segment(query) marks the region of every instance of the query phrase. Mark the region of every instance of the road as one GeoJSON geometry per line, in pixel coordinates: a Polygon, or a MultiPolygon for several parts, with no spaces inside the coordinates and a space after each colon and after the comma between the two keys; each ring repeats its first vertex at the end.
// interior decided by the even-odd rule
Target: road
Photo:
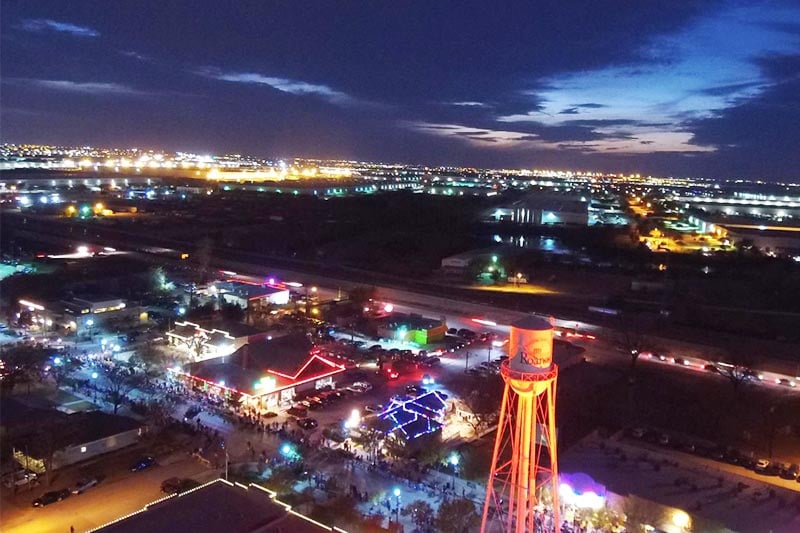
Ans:
{"type": "MultiPolygon", "coordinates": [[[[164,496],[160,489],[161,482],[171,477],[191,477],[205,483],[218,475],[187,456],[186,458],[165,466],[157,465],[148,470],[137,473],[126,472],[116,479],[109,479],[80,495],[74,495],[63,501],[41,508],[32,508],[31,503],[34,497],[42,493],[43,489],[29,493],[22,493],[13,497],[4,492],[1,509],[2,532],[7,533],[68,533],[72,525],[77,533],[95,528],[140,509],[144,506],[164,496]]],[[[49,490],[60,489],[63,485],[54,484],[49,490]]]]}

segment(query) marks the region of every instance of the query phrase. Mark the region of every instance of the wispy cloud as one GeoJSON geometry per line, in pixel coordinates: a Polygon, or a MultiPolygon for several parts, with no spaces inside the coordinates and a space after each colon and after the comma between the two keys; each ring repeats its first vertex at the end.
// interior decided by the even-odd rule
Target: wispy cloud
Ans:
{"type": "Polygon", "coordinates": [[[127,50],[120,50],[119,53],[124,56],[128,57],[144,62],[152,62],[153,60],[152,58],[146,55],[139,53],[135,51],[127,50]]]}
{"type": "Polygon", "coordinates": [[[26,19],[20,24],[20,28],[26,31],[41,33],[44,32],[52,32],[63,33],[78,37],[97,37],[101,34],[92,28],[81,26],[67,22],[58,21],[50,19],[26,19]]]}
{"type": "Polygon", "coordinates": [[[488,104],[482,102],[476,101],[459,101],[455,102],[449,102],[449,105],[460,107],[489,107],[488,104]]]}
{"type": "Polygon", "coordinates": [[[218,80],[242,84],[265,85],[282,92],[290,94],[303,96],[308,95],[318,97],[338,105],[348,105],[355,104],[357,100],[344,92],[338,91],[326,85],[310,83],[298,80],[270,76],[249,72],[223,72],[214,68],[202,68],[197,71],[198,74],[218,80]]]}
{"type": "Polygon", "coordinates": [[[78,82],[67,80],[58,80],[36,79],[18,78],[6,80],[11,83],[21,83],[52,90],[95,95],[132,96],[144,96],[152,94],[150,92],[139,90],[129,86],[122,84],[110,82],[78,82]]]}

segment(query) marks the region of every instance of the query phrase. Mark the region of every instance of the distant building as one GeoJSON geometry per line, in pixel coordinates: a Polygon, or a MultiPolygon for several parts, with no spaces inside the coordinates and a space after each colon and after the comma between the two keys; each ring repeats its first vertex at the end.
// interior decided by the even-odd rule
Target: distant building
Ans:
{"type": "Polygon", "coordinates": [[[244,345],[231,354],[188,364],[182,370],[172,369],[173,375],[194,389],[228,401],[235,401],[262,408],[271,408],[290,403],[297,393],[334,385],[334,378],[345,371],[344,365],[313,345],[305,334],[292,334],[272,339],[262,339],[244,345]]]}
{"type": "Polygon", "coordinates": [[[416,314],[408,314],[394,313],[378,320],[378,336],[404,342],[412,342],[420,345],[424,345],[443,340],[447,330],[445,319],[435,319],[416,314]]]}
{"type": "Polygon", "coordinates": [[[290,289],[274,287],[264,284],[247,283],[236,281],[224,281],[215,283],[210,291],[211,294],[216,294],[220,301],[230,304],[234,304],[244,309],[249,309],[252,311],[258,311],[271,305],[285,305],[289,303],[290,297],[290,289]]]}
{"type": "Polygon", "coordinates": [[[478,250],[472,250],[451,256],[446,257],[441,260],[441,269],[442,273],[452,275],[461,275],[465,273],[474,262],[482,260],[486,262],[491,261],[492,251],[485,249],[478,250]]]}
{"type": "Polygon", "coordinates": [[[235,533],[317,533],[328,531],[347,532],[341,529],[325,525],[292,510],[291,506],[278,500],[275,493],[255,484],[247,486],[236,484],[220,479],[211,482],[183,493],[161,499],[146,506],[140,510],[92,530],[88,533],[133,533],[150,532],[235,533]]]}
{"type": "Polygon", "coordinates": [[[552,194],[530,193],[507,206],[503,206],[493,209],[489,217],[490,221],[503,222],[510,222],[523,225],[569,225],[586,226],[589,222],[589,202],[581,198],[552,194]]]}

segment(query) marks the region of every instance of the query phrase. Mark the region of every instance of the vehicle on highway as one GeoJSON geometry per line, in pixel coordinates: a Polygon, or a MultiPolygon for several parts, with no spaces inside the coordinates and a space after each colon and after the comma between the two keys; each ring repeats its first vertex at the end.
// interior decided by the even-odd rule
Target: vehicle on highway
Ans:
{"type": "Polygon", "coordinates": [[[673,363],[684,366],[689,366],[690,362],[687,360],[683,358],[679,357],[676,357],[672,359],[673,363]]]}
{"type": "Polygon", "coordinates": [[[307,417],[303,418],[298,418],[296,421],[298,426],[304,429],[309,430],[315,429],[318,426],[318,422],[314,418],[307,417]]]}
{"type": "Polygon", "coordinates": [[[131,472],[138,472],[149,468],[155,464],[155,459],[151,456],[143,456],[133,463],[130,468],[131,472]]]}
{"type": "Polygon", "coordinates": [[[643,438],[646,432],[645,428],[638,427],[637,428],[633,428],[631,431],[631,435],[635,438],[639,439],[643,438]]]}
{"type": "Polygon", "coordinates": [[[166,494],[178,494],[200,486],[200,483],[190,478],[184,478],[172,477],[162,482],[160,490],[166,494]]]}
{"type": "Polygon", "coordinates": [[[32,505],[34,507],[43,507],[53,503],[59,502],[69,497],[71,493],[68,489],[62,489],[60,490],[49,491],[45,493],[40,497],[33,500],[32,505]]]}
{"type": "Polygon", "coordinates": [[[795,386],[796,388],[796,382],[792,380],[785,378],[779,378],[775,380],[777,384],[794,388],[795,386]]]}
{"type": "Polygon", "coordinates": [[[99,479],[95,477],[91,477],[89,478],[85,478],[80,480],[76,483],[71,491],[73,495],[77,495],[81,494],[85,491],[95,486],[99,483],[99,479]]]}

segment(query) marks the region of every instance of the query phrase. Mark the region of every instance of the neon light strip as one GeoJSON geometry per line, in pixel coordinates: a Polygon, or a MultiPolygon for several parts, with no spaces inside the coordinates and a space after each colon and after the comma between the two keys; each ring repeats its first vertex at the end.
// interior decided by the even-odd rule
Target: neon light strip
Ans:
{"type": "Polygon", "coordinates": [[[339,365],[320,356],[315,353],[301,368],[294,376],[292,376],[270,369],[266,370],[269,372],[278,375],[287,379],[294,380],[311,364],[315,358],[332,367],[338,368],[343,370],[345,369],[344,365],[339,365]]]}

